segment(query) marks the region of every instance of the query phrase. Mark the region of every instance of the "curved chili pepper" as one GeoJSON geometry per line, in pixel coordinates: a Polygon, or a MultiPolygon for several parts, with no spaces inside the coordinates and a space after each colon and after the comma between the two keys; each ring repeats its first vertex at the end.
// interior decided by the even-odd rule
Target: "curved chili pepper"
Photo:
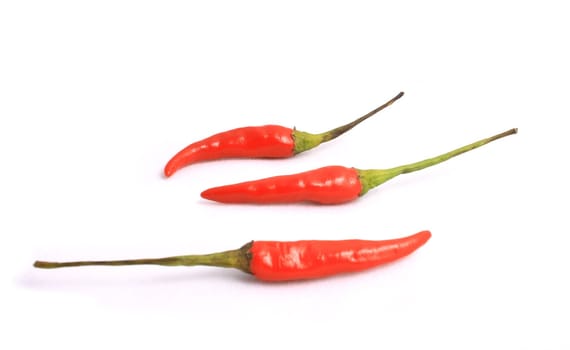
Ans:
{"type": "Polygon", "coordinates": [[[375,169],[363,170],[339,166],[329,166],[300,173],[267,178],[211,188],[202,192],[201,196],[206,199],[224,203],[253,203],[260,204],[301,202],[305,201],[323,204],[338,204],[354,200],[365,194],[370,190],[399,175],[417,171],[432,166],[506,136],[518,133],[516,128],[502,133],[473,143],[444,154],[418,162],[389,169],[375,169]]]}
{"type": "Polygon", "coordinates": [[[133,265],[195,266],[200,265],[220,267],[235,268],[253,275],[259,280],[268,281],[283,281],[313,279],[340,274],[360,271],[391,262],[408,255],[423,245],[431,236],[430,231],[424,231],[402,238],[375,241],[369,240],[311,240],[286,242],[270,241],[253,241],[238,249],[218,253],[203,255],[190,255],[153,259],[116,260],[110,261],[89,261],[57,262],[35,261],[34,266],[38,268],[53,268],[95,265],[116,266],[133,265]]]}
{"type": "Polygon", "coordinates": [[[182,167],[199,162],[227,158],[287,158],[316,147],[325,142],[333,140],[383,109],[389,106],[404,95],[400,93],[384,104],[350,123],[319,134],[314,134],[276,125],[270,125],[238,128],[219,133],[189,145],[177,153],[166,165],[164,169],[165,176],[169,177],[182,167]]]}

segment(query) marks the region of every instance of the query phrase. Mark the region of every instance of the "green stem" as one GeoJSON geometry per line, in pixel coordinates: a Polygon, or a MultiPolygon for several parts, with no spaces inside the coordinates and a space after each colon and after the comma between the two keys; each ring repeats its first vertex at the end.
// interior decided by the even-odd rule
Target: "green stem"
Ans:
{"type": "Polygon", "coordinates": [[[392,104],[404,95],[404,92],[401,92],[387,102],[359,118],[347,124],[319,134],[314,134],[302,131],[296,130],[293,131],[293,136],[295,143],[294,150],[294,154],[296,154],[312,149],[325,142],[331,141],[350,130],[359,124],[392,104]]]}
{"type": "Polygon", "coordinates": [[[34,267],[47,269],[67,267],[90,266],[115,266],[138,265],[186,266],[209,266],[231,268],[235,268],[250,274],[250,264],[251,256],[249,252],[253,243],[251,242],[238,249],[232,250],[217,253],[201,255],[186,255],[152,259],[109,260],[103,261],[82,261],[58,262],[36,261],[34,267]]]}
{"type": "Polygon", "coordinates": [[[491,142],[510,135],[516,134],[518,131],[517,127],[501,133],[475,142],[470,144],[432,158],[389,169],[378,169],[358,170],[362,185],[361,196],[365,194],[370,190],[399,175],[414,172],[441,163],[454,157],[482,146],[491,142]]]}

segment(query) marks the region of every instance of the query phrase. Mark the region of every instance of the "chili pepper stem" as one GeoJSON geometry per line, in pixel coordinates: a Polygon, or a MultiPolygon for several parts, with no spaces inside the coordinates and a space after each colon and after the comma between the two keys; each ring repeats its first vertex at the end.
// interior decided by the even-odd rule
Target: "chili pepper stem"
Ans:
{"type": "Polygon", "coordinates": [[[67,267],[90,266],[115,266],[138,265],[184,266],[209,266],[231,268],[235,268],[250,274],[250,256],[249,251],[253,243],[251,242],[238,249],[210,254],[200,255],[185,255],[161,258],[145,259],[116,260],[96,261],[82,261],[60,262],[36,261],[33,267],[47,269],[67,267]]]}
{"type": "Polygon", "coordinates": [[[399,175],[413,172],[424,169],[443,162],[449,159],[477,148],[504,137],[518,133],[517,127],[504,132],[475,142],[438,156],[413,163],[388,169],[378,169],[358,170],[359,175],[362,185],[361,196],[365,194],[370,190],[378,186],[399,175]]]}
{"type": "Polygon", "coordinates": [[[347,132],[359,124],[392,104],[403,96],[405,92],[400,92],[400,93],[384,104],[380,106],[361,117],[347,124],[322,133],[316,134],[295,130],[293,132],[293,138],[295,141],[294,154],[298,154],[316,147],[321,144],[332,140],[347,132]]]}

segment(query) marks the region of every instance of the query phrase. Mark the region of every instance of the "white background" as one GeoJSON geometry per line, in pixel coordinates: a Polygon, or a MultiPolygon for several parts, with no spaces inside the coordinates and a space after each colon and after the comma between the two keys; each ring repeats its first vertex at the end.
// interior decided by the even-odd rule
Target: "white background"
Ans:
{"type": "Polygon", "coordinates": [[[110,1],[3,1],[0,5],[0,140],[1,330],[1,349],[153,349],[244,346],[257,349],[352,348],[453,348],[570,349],[570,302],[568,237],[568,143],[569,91],[568,13],[563,1],[478,1],[470,4],[454,1],[291,1],[279,4],[265,1],[110,1]],[[33,270],[34,259],[64,260],[149,257],[210,252],[236,248],[250,240],[343,239],[347,238],[384,239],[408,235],[424,229],[432,230],[433,238],[412,255],[396,263],[362,273],[301,283],[265,284],[235,270],[207,268],[130,267],[33,270]],[[198,194],[208,187],[335,164],[363,168],[383,168],[423,159],[514,127],[520,132],[432,168],[397,178],[352,203],[335,206],[297,205],[265,206],[218,205],[201,199],[198,194]],[[311,132],[323,131],[357,118],[400,92],[407,93],[400,101],[333,142],[289,160],[231,160],[194,165],[165,180],[160,174],[166,161],[185,145],[217,132],[241,126],[279,124],[311,132]]]}

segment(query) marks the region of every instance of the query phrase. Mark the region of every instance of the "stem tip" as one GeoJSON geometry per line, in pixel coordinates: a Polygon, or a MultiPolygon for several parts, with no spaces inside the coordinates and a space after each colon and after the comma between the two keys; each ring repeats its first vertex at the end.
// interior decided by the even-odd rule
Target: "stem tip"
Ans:
{"type": "Polygon", "coordinates": [[[49,268],[52,266],[48,263],[43,261],[35,261],[33,265],[34,267],[39,268],[49,268]]]}

